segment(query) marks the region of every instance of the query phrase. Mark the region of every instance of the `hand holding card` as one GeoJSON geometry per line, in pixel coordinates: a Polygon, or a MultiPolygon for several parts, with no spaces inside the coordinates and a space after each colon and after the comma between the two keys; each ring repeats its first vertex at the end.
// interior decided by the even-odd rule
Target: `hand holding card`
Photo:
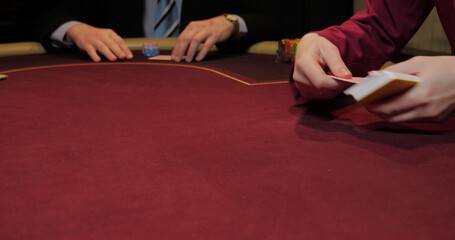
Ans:
{"type": "Polygon", "coordinates": [[[338,77],[331,75],[327,75],[333,79],[347,82],[354,83],[359,83],[364,81],[366,79],[361,77],[344,78],[338,77]]]}
{"type": "Polygon", "coordinates": [[[357,101],[364,103],[371,103],[375,102],[400,94],[409,89],[419,82],[419,77],[412,75],[387,71],[378,71],[380,72],[375,72],[367,76],[364,80],[360,82],[355,84],[343,92],[347,95],[351,95],[357,101]]]}

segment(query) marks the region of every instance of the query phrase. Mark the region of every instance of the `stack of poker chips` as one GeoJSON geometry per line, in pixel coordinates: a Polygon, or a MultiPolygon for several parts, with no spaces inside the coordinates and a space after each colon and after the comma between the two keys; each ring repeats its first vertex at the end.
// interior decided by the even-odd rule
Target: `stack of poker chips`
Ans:
{"type": "Polygon", "coordinates": [[[150,57],[158,56],[159,55],[159,51],[158,44],[155,42],[145,42],[147,43],[143,43],[143,47],[142,51],[145,56],[150,57]]]}
{"type": "Polygon", "coordinates": [[[277,62],[287,63],[291,63],[295,56],[296,50],[298,45],[300,41],[300,39],[283,39],[278,42],[278,48],[276,58],[277,62]]]}

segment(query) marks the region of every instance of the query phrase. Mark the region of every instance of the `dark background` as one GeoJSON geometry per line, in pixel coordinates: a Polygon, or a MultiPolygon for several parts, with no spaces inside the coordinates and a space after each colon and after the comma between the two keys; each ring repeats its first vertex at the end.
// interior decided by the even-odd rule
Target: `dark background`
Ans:
{"type": "Polygon", "coordinates": [[[26,41],[35,41],[35,27],[37,16],[57,3],[61,0],[47,0],[43,1],[31,0],[0,0],[0,43],[26,41]]]}
{"type": "MultiPolygon", "coordinates": [[[[339,24],[342,18],[344,21],[351,13],[353,6],[353,1],[349,0],[342,1],[330,0],[305,0],[290,0],[281,2],[281,10],[277,10],[281,20],[279,24],[292,25],[298,33],[303,29],[306,31],[319,30],[333,24],[339,24]]],[[[47,0],[43,1],[35,0],[0,0],[0,43],[27,41],[37,41],[36,37],[35,28],[36,20],[39,15],[61,1],[62,0],[47,0]]],[[[283,38],[294,37],[301,37],[305,32],[299,34],[292,34],[289,36],[283,36],[283,38]]]]}

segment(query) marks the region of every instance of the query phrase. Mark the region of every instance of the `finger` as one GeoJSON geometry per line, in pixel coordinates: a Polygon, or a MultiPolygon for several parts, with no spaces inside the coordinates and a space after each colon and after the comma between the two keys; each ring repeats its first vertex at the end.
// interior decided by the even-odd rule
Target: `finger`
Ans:
{"type": "Polygon", "coordinates": [[[313,60],[306,60],[307,58],[303,57],[299,58],[295,65],[293,76],[294,81],[297,88],[302,96],[306,98],[319,99],[324,95],[319,86],[315,86],[314,81],[318,82],[320,77],[324,77],[325,74],[321,66],[313,60]]]}
{"type": "MultiPolygon", "coordinates": [[[[315,96],[314,93],[315,88],[311,82],[305,74],[305,66],[304,66],[307,61],[307,58],[302,55],[298,54],[300,53],[298,50],[295,59],[295,61],[292,78],[296,87],[299,91],[300,95],[303,97],[312,99],[313,98],[318,98],[318,96],[315,96]]],[[[314,69],[310,67],[309,71],[316,71],[316,73],[322,71],[322,67],[320,71],[318,70],[320,66],[316,65],[314,69]]]]}
{"type": "Polygon", "coordinates": [[[350,78],[352,77],[352,73],[350,72],[342,59],[340,54],[338,48],[334,46],[329,46],[329,47],[322,49],[321,50],[321,55],[323,59],[323,60],[329,68],[330,70],[335,76],[345,78],[350,78]]]}
{"type": "Polygon", "coordinates": [[[87,53],[94,62],[99,62],[101,61],[101,57],[98,54],[96,50],[93,46],[90,45],[90,46],[85,47],[87,53]]]}
{"type": "Polygon", "coordinates": [[[388,120],[388,121],[393,122],[408,122],[412,121],[427,122],[443,122],[447,120],[451,115],[453,111],[453,109],[449,111],[445,111],[439,114],[432,116],[427,116],[421,112],[419,108],[418,110],[414,111],[410,111],[393,117],[388,120]]]}
{"type": "Polygon", "coordinates": [[[187,62],[191,62],[195,55],[201,43],[205,41],[209,36],[209,32],[207,31],[204,31],[200,32],[196,35],[193,38],[189,47],[186,56],[187,54],[186,60],[187,62]]]}
{"type": "Polygon", "coordinates": [[[193,29],[189,29],[188,31],[185,31],[181,33],[177,40],[177,42],[174,48],[171,56],[176,62],[180,62],[184,55],[186,53],[190,43],[196,33],[197,32],[193,29]]]}
{"type": "Polygon", "coordinates": [[[416,95],[415,90],[409,90],[409,91],[401,95],[387,99],[387,100],[373,104],[365,105],[366,108],[375,113],[384,117],[389,118],[403,114],[417,108],[418,107],[423,105],[423,103],[420,103],[419,99],[415,97],[416,95]]]}
{"type": "Polygon", "coordinates": [[[304,84],[300,82],[295,81],[295,85],[296,87],[299,91],[301,96],[305,98],[312,99],[320,99],[324,96],[323,92],[315,88],[310,84],[312,83],[306,84],[304,84]]]}
{"type": "Polygon", "coordinates": [[[389,116],[389,121],[393,122],[416,121],[442,122],[443,121],[450,117],[453,112],[455,108],[455,104],[447,107],[442,107],[439,105],[435,106],[430,104],[429,105],[423,104],[418,105],[406,111],[400,113],[393,116],[389,116]]]}
{"type": "Polygon", "coordinates": [[[317,61],[316,59],[310,58],[304,58],[302,62],[302,64],[298,64],[297,67],[298,72],[300,72],[305,75],[305,79],[309,80],[310,83],[311,81],[311,85],[320,90],[332,88],[335,88],[339,86],[337,81],[331,78],[327,75],[322,67],[317,61]]]}
{"type": "Polygon", "coordinates": [[[397,64],[392,65],[384,69],[390,71],[394,72],[398,72],[408,74],[412,74],[414,75],[418,73],[423,69],[426,64],[426,58],[424,57],[415,57],[411,59],[397,64]]]}
{"type": "Polygon", "coordinates": [[[209,37],[205,42],[203,47],[196,57],[196,61],[202,61],[206,56],[212,47],[213,46],[216,44],[216,39],[213,37],[209,37]]]}
{"type": "MultiPolygon", "coordinates": [[[[330,99],[334,97],[339,93],[338,91],[323,87],[320,82],[325,80],[316,79],[312,79],[305,74],[305,72],[299,71],[295,71],[293,76],[294,80],[298,79],[300,81],[295,81],[295,84],[300,93],[302,97],[313,99],[330,99]]],[[[325,78],[326,76],[323,72],[320,77],[325,78]]],[[[334,79],[328,78],[329,81],[333,81],[334,79]]]]}
{"type": "Polygon", "coordinates": [[[114,40],[108,37],[109,38],[103,39],[103,41],[104,43],[114,55],[120,59],[122,59],[126,58],[127,55],[114,40]]]}
{"type": "Polygon", "coordinates": [[[105,44],[104,42],[98,41],[94,44],[96,50],[102,54],[104,56],[110,61],[116,61],[117,59],[117,58],[105,44]]]}
{"type": "Polygon", "coordinates": [[[395,116],[393,116],[389,118],[388,119],[389,122],[404,122],[414,120],[416,120],[417,116],[417,111],[408,111],[395,116]]]}
{"type": "Polygon", "coordinates": [[[111,36],[111,37],[117,44],[121,50],[122,51],[125,53],[127,59],[131,59],[133,58],[133,54],[125,42],[123,38],[122,38],[114,32],[111,36]]]}

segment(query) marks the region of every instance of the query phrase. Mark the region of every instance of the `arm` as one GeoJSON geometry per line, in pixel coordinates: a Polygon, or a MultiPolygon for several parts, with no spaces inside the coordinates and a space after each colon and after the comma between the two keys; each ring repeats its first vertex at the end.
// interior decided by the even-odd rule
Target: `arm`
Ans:
{"type": "Polygon", "coordinates": [[[351,71],[356,75],[365,75],[370,70],[375,70],[381,67],[390,57],[399,52],[416,31],[433,7],[432,2],[424,0],[367,0],[367,9],[355,15],[340,26],[333,26],[322,31],[305,35],[302,39],[297,50],[294,67],[293,78],[302,97],[311,98],[321,98],[325,99],[332,98],[341,92],[347,85],[333,80],[326,75],[326,71],[329,70],[338,77],[352,77],[351,71]]]}
{"type": "Polygon", "coordinates": [[[350,70],[356,75],[365,75],[370,70],[374,70],[379,68],[394,55],[400,52],[405,45],[415,33],[429,14],[434,5],[433,1],[419,0],[366,0],[367,7],[368,8],[358,13],[340,26],[334,26],[318,32],[317,34],[327,39],[337,46],[344,61],[350,70]]]}
{"type": "Polygon", "coordinates": [[[81,50],[86,51],[91,58],[96,62],[102,60],[98,54],[100,53],[112,62],[118,59],[131,59],[133,55],[121,37],[111,29],[97,28],[81,22],[96,23],[98,19],[102,19],[102,13],[99,7],[103,1],[88,1],[82,0],[78,1],[66,0],[43,14],[37,24],[37,34],[40,41],[48,51],[53,51],[70,47],[74,44],[78,46],[81,50]]]}

